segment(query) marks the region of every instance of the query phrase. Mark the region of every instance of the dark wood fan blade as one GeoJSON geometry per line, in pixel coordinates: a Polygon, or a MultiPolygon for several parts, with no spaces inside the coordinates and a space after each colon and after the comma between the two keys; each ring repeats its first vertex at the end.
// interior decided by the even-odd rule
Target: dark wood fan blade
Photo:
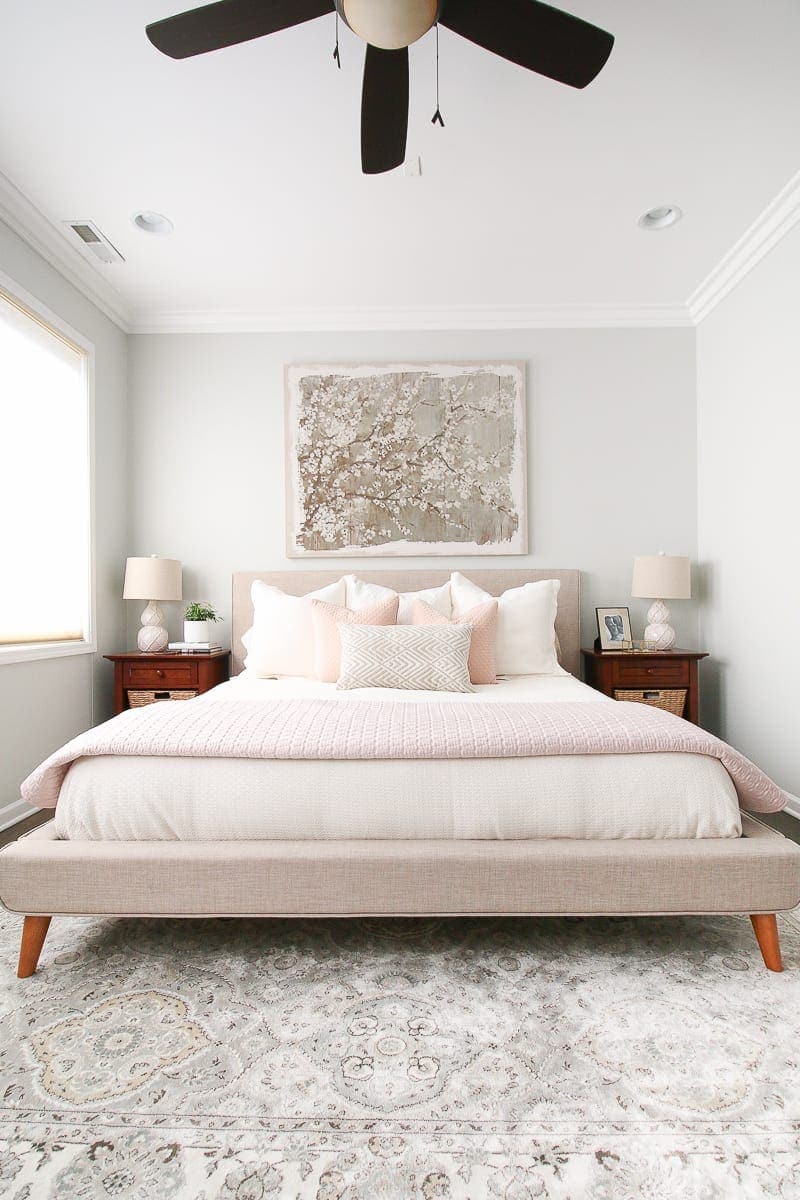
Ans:
{"type": "Polygon", "coordinates": [[[220,0],[214,3],[166,18],[146,26],[147,37],[158,50],[175,59],[183,59],[264,36],[305,22],[334,11],[334,0],[220,0]]]}
{"type": "Polygon", "coordinates": [[[376,174],[388,171],[402,164],[405,158],[408,120],[409,90],[408,49],[383,50],[368,44],[366,53],[362,93],[361,135],[362,169],[365,174],[376,174]]]}
{"type": "Polygon", "coordinates": [[[439,22],[477,44],[506,59],[550,78],[577,88],[583,88],[593,80],[607,61],[614,43],[612,35],[574,16],[535,0],[503,0],[497,4],[490,0],[444,0],[439,22]]]}

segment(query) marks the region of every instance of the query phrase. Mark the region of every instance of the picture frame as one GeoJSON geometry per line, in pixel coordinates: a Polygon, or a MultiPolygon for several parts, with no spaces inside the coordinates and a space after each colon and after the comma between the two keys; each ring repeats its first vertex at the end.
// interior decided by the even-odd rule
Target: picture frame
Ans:
{"type": "Polygon", "coordinates": [[[598,648],[602,651],[611,651],[630,650],[633,645],[629,607],[597,607],[596,612],[598,635],[598,648]]]}
{"type": "Polygon", "coordinates": [[[479,362],[399,362],[343,364],[290,364],[285,367],[286,551],[289,558],[333,556],[484,556],[528,553],[525,362],[488,360],[479,362]]]}

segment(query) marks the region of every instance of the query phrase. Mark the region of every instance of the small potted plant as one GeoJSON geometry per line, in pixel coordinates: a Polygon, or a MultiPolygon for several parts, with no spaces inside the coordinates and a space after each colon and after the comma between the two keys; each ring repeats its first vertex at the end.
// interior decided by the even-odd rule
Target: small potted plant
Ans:
{"type": "Polygon", "coordinates": [[[221,619],[215,611],[213,607],[206,603],[192,602],[184,610],[184,642],[189,643],[198,643],[211,641],[211,625],[221,619]]]}

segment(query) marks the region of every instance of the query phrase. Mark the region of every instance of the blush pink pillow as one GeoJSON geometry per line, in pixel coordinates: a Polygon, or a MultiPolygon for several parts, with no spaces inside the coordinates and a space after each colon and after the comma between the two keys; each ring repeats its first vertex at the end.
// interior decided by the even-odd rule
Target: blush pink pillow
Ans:
{"type": "Polygon", "coordinates": [[[448,618],[423,601],[416,600],[413,606],[413,625],[469,624],[472,628],[470,648],[468,662],[470,679],[473,684],[497,684],[495,651],[498,605],[496,600],[487,601],[474,607],[459,617],[448,618]]]}
{"type": "Polygon", "coordinates": [[[328,602],[317,600],[311,602],[314,637],[314,662],[317,679],[326,682],[335,682],[339,679],[341,660],[341,644],[337,623],[383,626],[395,625],[400,597],[395,594],[369,607],[355,611],[328,602]]]}

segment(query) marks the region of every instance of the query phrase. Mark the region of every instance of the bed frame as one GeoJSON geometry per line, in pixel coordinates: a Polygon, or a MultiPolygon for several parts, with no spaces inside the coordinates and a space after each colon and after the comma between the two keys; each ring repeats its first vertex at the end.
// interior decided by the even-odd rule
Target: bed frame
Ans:
{"type": "MultiPolygon", "coordinates": [[[[782,969],[776,914],[800,903],[800,848],[756,819],[745,814],[741,839],[459,841],[409,840],[208,842],[204,843],[59,841],[50,822],[0,851],[0,899],[9,910],[25,915],[18,971],[21,979],[34,974],[52,915],[188,918],[232,916],[287,917],[537,915],[541,916],[749,914],[766,966],[775,972],[782,969]]],[[[579,575],[578,571],[469,569],[468,575],[494,595],[525,582],[553,577],[561,579],[557,625],[563,666],[579,673],[579,575]]],[[[240,636],[252,621],[250,586],[256,577],[298,595],[340,578],[341,571],[234,574],[232,627],[234,673],[241,669],[240,636]]],[[[359,577],[404,591],[435,586],[448,579],[446,570],[358,571],[359,577]]]]}

